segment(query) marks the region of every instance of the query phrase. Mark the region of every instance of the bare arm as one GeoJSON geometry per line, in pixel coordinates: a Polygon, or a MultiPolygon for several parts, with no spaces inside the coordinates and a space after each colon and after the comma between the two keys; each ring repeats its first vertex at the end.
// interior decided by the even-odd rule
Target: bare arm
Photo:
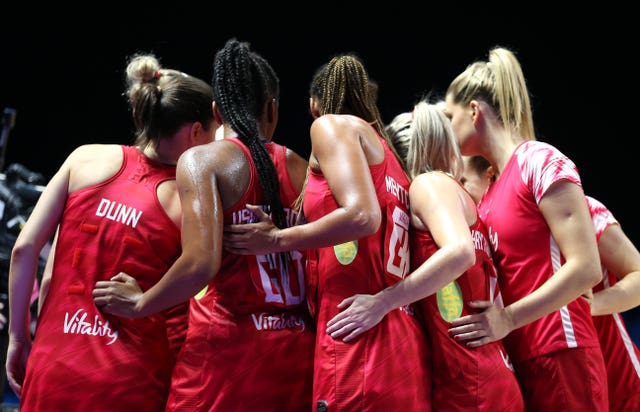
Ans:
{"type": "Polygon", "coordinates": [[[350,120],[337,116],[324,116],[315,120],[311,128],[312,155],[317,161],[339,206],[339,208],[314,222],[279,230],[269,221],[251,224],[231,225],[225,227],[225,247],[233,253],[246,254],[260,254],[292,250],[300,250],[328,246],[360,238],[374,233],[379,227],[381,220],[381,213],[371,177],[367,158],[361,145],[359,131],[350,120]]]}
{"type": "MultiPolygon", "coordinates": [[[[502,309],[495,307],[478,314],[466,316],[452,321],[450,332],[459,340],[469,340],[468,345],[474,347],[501,339],[513,330],[538,319],[558,309],[579,297],[597,283],[601,278],[600,260],[598,255],[595,235],[591,218],[584,199],[584,195],[580,187],[567,181],[560,181],[551,186],[540,202],[539,207],[547,222],[565,260],[564,264],[542,285],[532,293],[502,309]]],[[[479,308],[486,308],[490,306],[485,302],[472,304],[479,308]]]]}
{"type": "Polygon", "coordinates": [[[601,278],[600,261],[593,226],[588,209],[584,200],[584,195],[580,187],[565,181],[561,181],[552,186],[540,201],[540,208],[566,261],[555,274],[533,293],[510,306],[509,311],[514,322],[514,328],[520,327],[556,310],[579,297],[597,283],[601,278]]]}
{"type": "Polygon", "coordinates": [[[436,293],[440,289],[457,278],[475,262],[475,250],[465,212],[465,204],[469,206],[475,218],[475,206],[470,198],[466,199],[459,194],[460,186],[451,178],[441,173],[429,173],[418,176],[413,182],[410,189],[410,198],[412,213],[412,223],[417,219],[417,225],[424,230],[429,230],[438,246],[438,250],[409,275],[397,283],[373,295],[355,295],[344,300],[339,306],[343,310],[327,323],[327,332],[334,338],[343,337],[343,341],[349,341],[377,324],[390,311],[436,293]]]}
{"type": "Polygon", "coordinates": [[[55,254],[55,249],[57,242],[57,238],[58,234],[56,230],[56,233],[50,249],[48,257],[43,271],[39,293],[38,301],[37,306],[37,314],[40,314],[45,300],[48,293],[53,267],[54,258],[55,254]]]}
{"type": "Polygon", "coordinates": [[[9,303],[10,307],[9,334],[9,344],[6,363],[8,383],[19,398],[25,374],[27,360],[31,347],[30,316],[31,297],[36,276],[40,251],[53,234],[61,217],[64,207],[68,192],[69,166],[68,159],[47,185],[25,225],[18,236],[12,251],[9,274],[9,303]]]}
{"type": "Polygon", "coordinates": [[[608,226],[601,235],[598,244],[601,262],[605,268],[619,279],[616,284],[594,294],[591,309],[592,315],[604,315],[623,312],[640,305],[640,253],[618,224],[608,226]]]}
{"type": "Polygon", "coordinates": [[[61,217],[67,195],[69,169],[66,162],[51,180],[41,195],[34,209],[18,237],[12,251],[9,279],[10,323],[9,333],[13,338],[21,340],[28,339],[30,335],[29,326],[29,311],[30,301],[37,270],[38,258],[41,250],[53,234],[61,217]]]}
{"type": "Polygon", "coordinates": [[[209,144],[192,148],[184,153],[179,159],[176,176],[182,208],[182,254],[160,280],[143,294],[134,279],[123,273],[118,274],[110,281],[98,281],[93,292],[94,300],[105,312],[121,316],[138,318],[150,315],[174,306],[191,298],[212,280],[220,268],[222,252],[223,210],[221,200],[211,159],[208,155],[209,144]]]}
{"type": "Polygon", "coordinates": [[[118,145],[105,145],[92,144],[81,146],[74,150],[46,186],[15,243],[12,253],[9,275],[9,302],[10,306],[9,337],[9,344],[6,364],[8,381],[14,392],[19,396],[24,375],[27,358],[31,347],[30,313],[31,298],[38,268],[39,256],[43,248],[53,235],[61,219],[69,193],[102,181],[111,176],[120,168],[122,159],[122,148],[118,145]]]}

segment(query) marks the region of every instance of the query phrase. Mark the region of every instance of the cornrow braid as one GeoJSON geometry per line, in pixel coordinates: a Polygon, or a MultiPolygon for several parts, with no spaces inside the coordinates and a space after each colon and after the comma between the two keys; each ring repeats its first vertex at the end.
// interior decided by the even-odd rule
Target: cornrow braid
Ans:
{"type": "Polygon", "coordinates": [[[383,137],[390,149],[401,164],[404,164],[385,130],[376,102],[377,87],[371,87],[371,82],[362,61],[356,56],[352,54],[337,55],[318,70],[314,76],[310,89],[312,96],[318,98],[321,104],[320,110],[321,114],[350,114],[361,118],[368,122],[383,137]]]}
{"type": "Polygon", "coordinates": [[[214,72],[213,79],[214,99],[217,103],[223,120],[229,123],[240,139],[249,149],[252,158],[256,166],[260,184],[265,194],[270,210],[274,224],[280,228],[287,227],[285,211],[280,198],[280,188],[276,170],[264,144],[260,138],[258,127],[258,122],[268,98],[277,98],[279,90],[279,80],[272,68],[263,58],[250,51],[248,44],[234,39],[229,39],[222,50],[217,51],[214,61],[214,72]]]}

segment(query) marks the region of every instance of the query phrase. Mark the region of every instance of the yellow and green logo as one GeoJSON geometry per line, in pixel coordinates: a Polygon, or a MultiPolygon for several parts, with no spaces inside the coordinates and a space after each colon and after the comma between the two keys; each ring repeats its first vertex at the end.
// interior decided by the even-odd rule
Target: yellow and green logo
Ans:
{"type": "Polygon", "coordinates": [[[463,308],[463,299],[461,291],[456,281],[453,281],[438,291],[436,295],[437,297],[437,305],[440,313],[444,320],[451,321],[461,316],[463,308]]]}
{"type": "Polygon", "coordinates": [[[357,240],[339,244],[334,246],[334,252],[337,259],[342,265],[347,265],[351,263],[355,258],[357,254],[358,248],[358,244],[357,240]]]}

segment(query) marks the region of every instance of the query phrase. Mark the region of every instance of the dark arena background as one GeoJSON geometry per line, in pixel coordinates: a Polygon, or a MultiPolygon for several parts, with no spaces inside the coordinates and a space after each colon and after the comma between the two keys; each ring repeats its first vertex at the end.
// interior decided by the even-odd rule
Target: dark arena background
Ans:
{"type": "MultiPolygon", "coordinates": [[[[271,18],[268,12],[247,5],[243,14],[220,12],[215,3],[175,9],[147,2],[143,7],[159,9],[151,16],[145,11],[118,6],[118,10],[56,10],[4,11],[0,33],[0,112],[14,111],[13,128],[4,120],[3,172],[16,162],[48,181],[75,146],[87,143],[133,143],[133,126],[123,93],[126,58],[137,52],[154,52],[166,68],[176,68],[210,82],[214,53],[231,37],[250,42],[253,49],[266,58],[277,72],[281,82],[280,117],[275,139],[306,157],[309,153],[308,86],[315,69],[338,53],[353,52],[362,58],[371,78],[379,84],[378,104],[384,121],[389,122],[398,113],[412,109],[413,104],[428,92],[440,98],[451,80],[476,59],[486,59],[489,48],[499,45],[511,48],[519,58],[531,93],[537,139],[553,144],[577,164],[586,193],[602,201],[612,211],[631,240],[640,248],[640,220],[637,201],[638,193],[637,115],[633,103],[638,91],[637,48],[635,27],[624,21],[633,15],[628,11],[585,11],[583,16],[560,16],[554,11],[543,12],[535,21],[523,22],[520,16],[462,15],[458,12],[413,11],[407,3],[405,10],[377,10],[375,16],[349,15],[338,7],[322,12],[305,12],[289,18],[271,18]],[[249,24],[247,13],[259,22],[249,24]]],[[[624,314],[637,344],[639,311],[635,309],[624,314]]]]}

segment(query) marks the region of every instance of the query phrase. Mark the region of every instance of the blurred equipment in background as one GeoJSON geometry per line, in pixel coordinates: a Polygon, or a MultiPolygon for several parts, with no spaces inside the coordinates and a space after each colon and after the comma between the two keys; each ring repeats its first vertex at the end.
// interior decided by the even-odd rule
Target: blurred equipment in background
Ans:
{"type": "Polygon", "coordinates": [[[3,111],[1,123],[2,128],[0,136],[0,170],[2,170],[4,166],[6,148],[10,131],[14,127],[15,123],[16,115],[16,110],[11,108],[5,108],[3,111]]]}
{"type": "MultiPolygon", "coordinates": [[[[8,320],[8,289],[9,267],[12,250],[18,235],[32,211],[40,195],[45,187],[46,181],[43,175],[32,171],[18,163],[13,163],[7,167],[4,173],[0,173],[0,302],[3,306],[2,313],[8,320]]],[[[2,129],[0,135],[0,171],[4,165],[6,149],[10,131],[15,125],[16,110],[9,108],[5,108],[2,117],[2,129]]],[[[0,400],[1,402],[6,386],[6,374],[5,365],[8,340],[8,324],[0,330],[0,400]]],[[[38,266],[37,278],[39,285],[51,245],[50,241],[45,248],[41,251],[38,266]]],[[[31,308],[32,318],[32,331],[34,330],[37,314],[37,302],[34,301],[31,308]]]]}

